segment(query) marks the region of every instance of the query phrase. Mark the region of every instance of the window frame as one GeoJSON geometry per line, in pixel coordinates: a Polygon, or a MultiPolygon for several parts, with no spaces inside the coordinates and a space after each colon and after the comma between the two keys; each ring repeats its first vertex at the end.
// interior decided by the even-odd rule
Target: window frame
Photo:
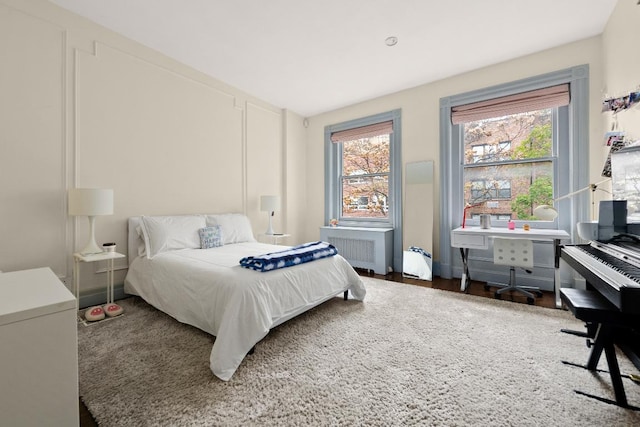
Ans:
{"type": "Polygon", "coordinates": [[[402,168],[401,145],[402,136],[401,129],[401,108],[390,111],[352,120],[336,124],[325,126],[325,198],[324,225],[328,225],[331,218],[336,218],[341,226],[368,228],[394,228],[394,236],[393,267],[395,271],[402,271],[402,168]],[[331,142],[331,133],[370,125],[386,121],[392,121],[393,131],[390,135],[389,143],[390,156],[388,218],[350,218],[341,216],[342,208],[342,183],[341,179],[342,167],[342,144],[331,142]]]}
{"type": "MultiPolygon", "coordinates": [[[[556,198],[587,186],[589,181],[588,168],[578,166],[589,164],[589,132],[589,65],[585,64],[550,73],[469,92],[440,99],[440,192],[440,273],[443,278],[451,278],[453,269],[453,255],[458,252],[451,247],[450,231],[461,225],[463,209],[463,178],[462,125],[453,125],[451,121],[452,107],[538,89],[564,83],[569,83],[571,100],[568,106],[557,108],[553,118],[554,140],[556,144],[553,155],[558,157],[553,167],[554,183],[553,193],[556,198]],[[558,179],[560,170],[570,170],[568,179],[558,179]],[[566,128],[558,125],[562,122],[567,123],[566,128]]],[[[564,229],[574,237],[573,223],[589,220],[589,194],[581,194],[554,203],[559,212],[558,218],[552,222],[536,222],[534,227],[564,229]]],[[[522,226],[524,221],[516,221],[516,226],[522,226]]],[[[474,224],[472,219],[468,224],[474,224]]]]}

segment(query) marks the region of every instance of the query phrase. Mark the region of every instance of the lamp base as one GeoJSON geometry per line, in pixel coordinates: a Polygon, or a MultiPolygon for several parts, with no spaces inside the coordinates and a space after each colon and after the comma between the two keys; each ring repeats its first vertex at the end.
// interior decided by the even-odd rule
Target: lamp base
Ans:
{"type": "Polygon", "coordinates": [[[272,220],[273,212],[270,212],[269,217],[269,222],[267,230],[264,234],[267,235],[273,235],[275,234],[272,227],[272,220]]]}
{"type": "Polygon", "coordinates": [[[98,253],[102,253],[105,251],[100,247],[98,246],[94,239],[92,239],[80,252],[80,254],[84,256],[98,254],[98,253]]]}
{"type": "Polygon", "coordinates": [[[88,216],[89,223],[90,229],[90,239],[85,247],[80,253],[84,256],[102,253],[103,249],[97,245],[95,238],[95,216],[88,216]]]}

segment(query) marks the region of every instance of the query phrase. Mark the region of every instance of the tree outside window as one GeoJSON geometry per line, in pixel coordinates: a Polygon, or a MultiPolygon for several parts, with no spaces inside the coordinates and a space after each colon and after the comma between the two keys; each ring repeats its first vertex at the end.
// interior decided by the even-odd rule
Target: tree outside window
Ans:
{"type": "Polygon", "coordinates": [[[388,218],[389,212],[390,139],[388,133],[371,137],[344,142],[342,146],[342,169],[341,173],[342,203],[342,217],[349,218],[388,218]]]}

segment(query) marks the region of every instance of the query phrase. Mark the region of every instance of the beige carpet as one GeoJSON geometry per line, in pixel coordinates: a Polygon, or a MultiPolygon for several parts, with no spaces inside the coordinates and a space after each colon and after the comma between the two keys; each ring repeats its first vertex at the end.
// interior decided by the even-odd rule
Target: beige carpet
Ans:
{"type": "MultiPolygon", "coordinates": [[[[219,381],[209,370],[208,363],[213,337],[191,327],[180,324],[138,299],[124,299],[125,316],[87,326],[79,325],[80,396],[101,426],[333,425],[432,425],[603,426],[640,425],[640,414],[576,394],[574,389],[608,398],[613,397],[608,376],[561,364],[562,360],[585,364],[589,353],[583,339],[558,332],[563,326],[581,330],[582,325],[566,312],[365,278],[368,293],[364,303],[336,298],[274,329],[245,360],[229,382],[219,381]]],[[[640,386],[624,379],[629,403],[640,407],[640,386]]],[[[622,372],[636,372],[628,360],[620,357],[622,372]]],[[[606,368],[603,355],[601,367],[606,368]]]]}

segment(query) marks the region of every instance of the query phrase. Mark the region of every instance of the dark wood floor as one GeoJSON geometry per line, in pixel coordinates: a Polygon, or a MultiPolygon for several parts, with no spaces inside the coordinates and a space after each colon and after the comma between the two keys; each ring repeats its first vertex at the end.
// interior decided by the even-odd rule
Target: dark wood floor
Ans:
{"type": "MultiPolygon", "coordinates": [[[[426,281],[408,278],[403,277],[401,273],[392,273],[386,276],[376,275],[364,271],[358,270],[361,276],[373,277],[394,282],[405,283],[449,291],[456,292],[460,292],[460,279],[443,279],[435,276],[433,281],[426,281]]],[[[494,298],[495,287],[489,290],[485,290],[483,282],[471,282],[468,294],[490,298],[494,298]]],[[[79,405],[80,415],[80,427],[97,427],[97,424],[84,404],[80,401],[79,405]]],[[[535,305],[548,308],[555,308],[555,296],[553,292],[543,292],[543,296],[535,299],[535,305]]],[[[527,304],[526,297],[517,293],[507,293],[502,296],[503,300],[511,301],[518,303],[527,304]]]]}

